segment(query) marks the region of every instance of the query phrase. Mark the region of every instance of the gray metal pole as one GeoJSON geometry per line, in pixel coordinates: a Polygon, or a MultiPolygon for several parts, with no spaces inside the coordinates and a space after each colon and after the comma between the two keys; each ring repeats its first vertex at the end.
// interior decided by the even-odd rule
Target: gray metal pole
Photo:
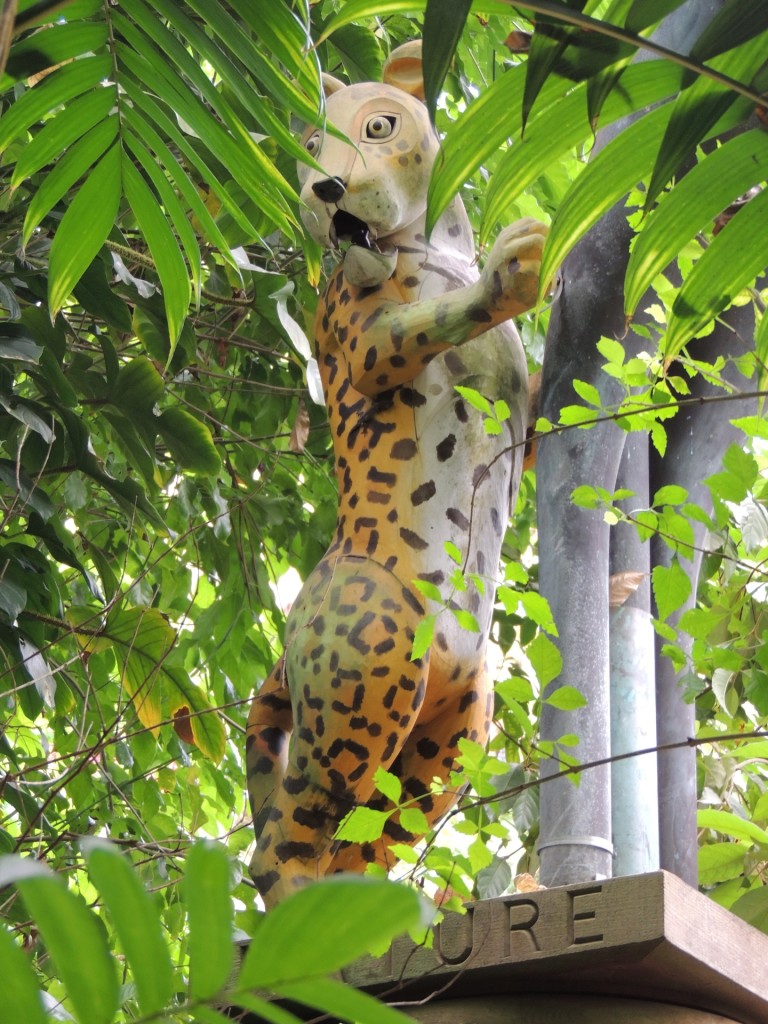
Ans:
{"type": "MultiPolygon", "coordinates": [[[[650,550],[647,542],[642,542],[633,526],[621,523],[614,527],[611,537],[610,568],[613,591],[627,585],[625,573],[643,574],[642,581],[622,604],[611,608],[609,617],[611,710],[611,754],[618,755],[656,746],[654,631],[650,614],[650,550]]],[[[657,774],[656,755],[652,754],[615,761],[611,767],[612,817],[615,850],[614,875],[639,874],[659,869],[657,774]]],[[[632,434],[627,438],[617,481],[618,486],[632,491],[634,496],[619,504],[627,511],[648,506],[648,440],[644,434],[632,434]]]]}

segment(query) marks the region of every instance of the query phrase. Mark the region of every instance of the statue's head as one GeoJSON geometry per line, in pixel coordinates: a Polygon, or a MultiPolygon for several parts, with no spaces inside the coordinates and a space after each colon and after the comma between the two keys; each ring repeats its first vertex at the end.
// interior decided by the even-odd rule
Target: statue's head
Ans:
{"type": "Polygon", "coordinates": [[[326,100],[326,121],[347,136],[348,141],[331,134],[326,127],[309,126],[302,137],[304,146],[321,167],[321,171],[299,164],[303,220],[312,237],[327,248],[346,241],[352,244],[345,263],[345,272],[355,284],[377,283],[392,274],[396,252],[388,239],[422,219],[426,209],[428,183],[439,144],[423,101],[420,42],[410,42],[393,51],[383,68],[383,83],[362,83],[347,86],[328,75],[322,76],[326,100]],[[360,280],[353,279],[358,265],[360,280]]]}

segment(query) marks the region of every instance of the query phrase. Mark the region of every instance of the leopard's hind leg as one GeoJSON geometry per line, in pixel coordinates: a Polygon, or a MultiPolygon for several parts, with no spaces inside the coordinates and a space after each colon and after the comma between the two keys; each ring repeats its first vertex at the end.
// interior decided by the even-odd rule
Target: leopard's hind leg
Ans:
{"type": "Polygon", "coordinates": [[[262,833],[276,792],[282,783],[287,763],[288,747],[293,726],[293,718],[290,695],[285,677],[284,659],[282,657],[254,697],[250,708],[246,733],[246,774],[249,798],[256,837],[262,833]]]}
{"type": "MultiPolygon", "coordinates": [[[[430,826],[434,826],[457,802],[462,792],[448,786],[451,773],[459,767],[456,760],[460,753],[459,741],[464,738],[485,745],[489,735],[493,706],[492,688],[487,670],[483,669],[472,679],[471,684],[441,705],[439,711],[425,723],[421,719],[388,771],[400,779],[402,786],[400,805],[419,807],[430,826]],[[432,786],[434,779],[446,787],[442,790],[432,786]]],[[[374,863],[389,870],[397,861],[388,848],[395,843],[413,845],[422,838],[421,834],[415,835],[402,826],[399,813],[388,799],[377,793],[367,806],[383,811],[393,811],[385,824],[381,839],[368,843],[344,843],[339,845],[329,867],[329,873],[346,871],[363,872],[367,864],[374,863]]],[[[444,685],[450,693],[450,681],[433,679],[431,672],[428,687],[444,685]]]]}
{"type": "Polygon", "coordinates": [[[429,657],[411,660],[414,631],[425,612],[414,595],[382,566],[363,558],[340,558],[322,564],[314,571],[290,613],[286,634],[286,672],[295,721],[284,775],[269,805],[251,864],[251,874],[268,908],[305,883],[326,874],[333,852],[333,834],[345,814],[357,804],[365,804],[374,793],[374,776],[379,766],[389,767],[415,727],[425,696],[429,657]]]}

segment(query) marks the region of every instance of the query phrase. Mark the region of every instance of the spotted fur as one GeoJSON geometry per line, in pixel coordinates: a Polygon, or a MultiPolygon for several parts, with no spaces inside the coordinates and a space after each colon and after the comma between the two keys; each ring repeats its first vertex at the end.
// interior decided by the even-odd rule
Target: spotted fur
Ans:
{"type": "Polygon", "coordinates": [[[304,142],[326,173],[300,168],[305,224],[326,247],[346,235],[352,244],[328,282],[318,307],[314,336],[335,452],[339,505],[336,530],[329,549],[306,582],[288,617],[284,656],[254,698],[248,725],[247,766],[257,845],[250,870],[268,907],[308,880],[341,870],[363,870],[367,862],[390,863],[389,844],[417,841],[393,813],[378,843],[359,845],[333,841],[341,817],[360,803],[386,810],[388,802],[374,791],[374,773],[380,765],[401,778],[404,800],[416,798],[430,823],[442,816],[456,798],[431,792],[432,780],[448,781],[462,737],[486,741],[493,703],[485,660],[496,572],[510,505],[519,481],[526,422],[526,366],[521,344],[509,319],[533,305],[544,227],[528,219],[503,231],[480,274],[475,267],[472,235],[462,204],[456,199],[427,242],[424,231],[427,185],[439,145],[421,101],[403,90],[403,52],[395,51],[385,72],[386,83],[335,87],[327,99],[327,116],[354,144],[311,128],[304,142]],[[415,631],[425,616],[441,609],[416,588],[418,579],[433,583],[451,608],[472,612],[480,632],[462,630],[449,609],[437,615],[432,646],[421,659],[411,659],[415,631]],[[512,413],[499,436],[485,432],[482,415],[458,395],[456,384],[509,403],[512,413]],[[457,567],[445,549],[448,541],[462,553],[462,569],[483,581],[463,590],[451,581],[457,567]]]}

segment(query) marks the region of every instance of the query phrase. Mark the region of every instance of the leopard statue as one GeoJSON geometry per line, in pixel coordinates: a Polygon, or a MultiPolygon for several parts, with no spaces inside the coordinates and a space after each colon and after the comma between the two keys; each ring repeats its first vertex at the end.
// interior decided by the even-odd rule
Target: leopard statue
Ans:
{"type": "Polygon", "coordinates": [[[250,871],[267,909],[310,880],[341,871],[363,872],[369,863],[390,866],[392,843],[414,844],[420,839],[400,824],[398,811],[375,789],[374,776],[379,766],[400,778],[403,801],[416,801],[431,825],[447,812],[458,797],[447,784],[464,737],[484,744],[489,732],[493,700],[486,659],[501,544],[521,473],[526,424],[527,378],[525,353],[510,319],[533,307],[546,227],[528,218],[504,229],[478,272],[470,223],[458,197],[426,238],[427,185],[440,148],[424,104],[419,43],[395,49],[383,69],[384,83],[343,84],[325,75],[326,119],[348,138],[310,126],[302,142],[322,171],[300,165],[302,216],[310,235],[327,248],[346,248],[318,303],[314,344],[327,404],[339,497],[337,525],[328,550],[306,581],[287,618],[283,656],[253,698],[247,729],[246,772],[257,840],[250,871]],[[379,842],[354,844],[333,838],[343,817],[359,804],[391,811],[379,842]],[[500,433],[486,431],[483,414],[455,389],[459,385],[510,405],[500,433]],[[431,647],[413,658],[414,633],[427,615],[435,616],[431,647]],[[465,628],[468,616],[470,612],[478,630],[465,628]]]}

